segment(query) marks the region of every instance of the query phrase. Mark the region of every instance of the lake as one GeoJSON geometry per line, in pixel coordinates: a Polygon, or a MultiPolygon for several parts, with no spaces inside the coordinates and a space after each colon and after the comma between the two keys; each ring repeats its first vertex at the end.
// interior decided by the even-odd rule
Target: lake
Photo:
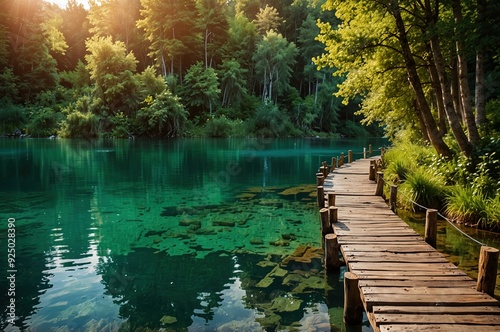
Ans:
{"type": "MultiPolygon", "coordinates": [[[[321,262],[321,242],[319,216],[316,204],[315,173],[322,162],[351,149],[359,159],[363,148],[372,143],[375,154],[379,154],[378,148],[387,144],[386,139],[230,139],[98,140],[0,139],[0,247],[5,258],[9,247],[15,250],[15,259],[0,259],[0,282],[2,293],[0,327],[4,331],[155,331],[338,331],[353,330],[343,324],[343,271],[326,277],[321,262]],[[15,300],[15,324],[9,324],[8,307],[15,300]],[[14,274],[15,284],[6,278],[14,274]]],[[[356,331],[371,331],[366,319],[356,331]]]]}

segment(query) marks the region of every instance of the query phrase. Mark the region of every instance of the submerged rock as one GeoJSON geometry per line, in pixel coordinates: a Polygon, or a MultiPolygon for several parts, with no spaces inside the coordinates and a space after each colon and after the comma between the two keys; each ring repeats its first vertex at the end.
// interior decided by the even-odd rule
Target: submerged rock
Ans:
{"type": "Polygon", "coordinates": [[[271,304],[271,310],[277,312],[293,312],[299,310],[303,301],[299,299],[293,297],[287,296],[285,297],[281,296],[274,299],[271,304]]]}
{"type": "Polygon", "coordinates": [[[184,220],[180,220],[178,224],[180,226],[186,227],[191,226],[195,226],[199,228],[201,227],[201,221],[197,220],[190,220],[182,219],[184,220]]]}
{"type": "Polygon", "coordinates": [[[172,324],[177,322],[177,318],[173,317],[174,316],[170,316],[164,315],[160,320],[161,323],[165,325],[167,325],[172,324]]]}
{"type": "Polygon", "coordinates": [[[260,245],[264,244],[264,241],[262,239],[256,238],[254,238],[250,240],[250,244],[255,245],[260,245]]]}
{"type": "Polygon", "coordinates": [[[260,325],[259,323],[255,321],[251,318],[248,319],[239,321],[235,320],[224,324],[218,327],[216,331],[219,332],[232,332],[236,331],[247,332],[254,332],[265,331],[260,325]]]}
{"type": "Polygon", "coordinates": [[[270,286],[274,281],[274,278],[273,278],[268,275],[262,279],[263,280],[259,281],[260,282],[256,284],[256,287],[262,288],[266,288],[270,286]]]}
{"type": "Polygon", "coordinates": [[[212,225],[215,226],[232,227],[236,226],[234,221],[213,221],[212,225]]]}

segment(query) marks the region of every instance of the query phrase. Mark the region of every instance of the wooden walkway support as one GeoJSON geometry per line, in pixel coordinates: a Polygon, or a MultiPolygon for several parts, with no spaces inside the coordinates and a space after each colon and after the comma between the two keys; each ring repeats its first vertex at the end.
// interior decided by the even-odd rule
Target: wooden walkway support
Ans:
{"type": "Polygon", "coordinates": [[[375,195],[377,184],[369,178],[371,158],[358,160],[335,169],[324,181],[324,197],[326,202],[329,193],[335,193],[335,205],[337,209],[337,222],[332,224],[342,254],[350,273],[357,277],[360,296],[369,321],[375,331],[449,331],[458,332],[479,331],[483,332],[500,331],[500,313],[499,302],[490,296],[476,290],[476,282],[447,260],[395,214],[391,210],[382,197],[375,195]]]}

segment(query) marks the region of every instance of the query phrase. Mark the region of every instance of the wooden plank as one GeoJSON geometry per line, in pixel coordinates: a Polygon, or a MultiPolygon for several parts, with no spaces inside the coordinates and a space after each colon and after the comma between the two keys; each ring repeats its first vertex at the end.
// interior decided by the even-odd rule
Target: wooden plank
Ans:
{"type": "Polygon", "coordinates": [[[411,279],[404,280],[384,279],[370,279],[366,278],[359,281],[359,287],[366,287],[370,286],[375,287],[423,287],[448,288],[459,287],[476,289],[476,282],[469,278],[464,280],[460,276],[460,279],[454,278],[451,279],[449,278],[443,280],[411,279]]]}
{"type": "Polygon", "coordinates": [[[371,311],[373,306],[380,305],[407,306],[413,304],[421,306],[423,305],[432,306],[451,306],[464,305],[468,306],[475,305],[495,305],[499,302],[485,294],[478,293],[473,295],[463,294],[459,295],[447,294],[449,295],[431,294],[418,294],[414,295],[410,294],[405,295],[403,294],[372,294],[364,295],[363,298],[367,308],[367,310],[371,311]]]}
{"type": "Polygon", "coordinates": [[[358,278],[365,280],[372,280],[401,281],[420,281],[424,280],[429,281],[471,281],[470,277],[462,275],[441,275],[437,276],[421,275],[408,274],[404,275],[397,275],[391,274],[393,275],[371,274],[365,274],[359,275],[357,270],[358,278]]]}
{"type": "Polygon", "coordinates": [[[387,252],[415,253],[416,252],[431,252],[435,250],[430,246],[424,243],[420,244],[417,244],[413,246],[402,246],[397,244],[393,245],[385,245],[387,244],[379,245],[372,244],[362,245],[349,245],[351,244],[341,246],[342,251],[353,253],[353,252],[372,251],[370,252],[378,251],[382,253],[387,252]]]}
{"type": "Polygon", "coordinates": [[[450,263],[431,263],[403,262],[397,263],[375,262],[350,262],[349,264],[350,270],[355,271],[359,270],[368,271],[444,271],[455,271],[462,272],[457,267],[450,263]]]}
{"type": "Polygon", "coordinates": [[[394,263],[405,262],[412,263],[410,262],[423,263],[450,263],[446,258],[442,256],[428,255],[421,255],[413,253],[406,254],[386,253],[383,254],[363,252],[354,254],[352,253],[346,255],[345,260],[349,262],[389,262],[394,263]]]}
{"type": "Polygon", "coordinates": [[[393,325],[389,324],[387,325],[381,325],[378,329],[382,332],[393,332],[397,331],[402,332],[421,332],[425,331],[450,332],[471,332],[475,329],[479,332],[499,332],[499,326],[481,326],[480,329],[474,327],[470,325],[462,324],[447,324],[443,325],[427,324],[401,324],[393,325]]]}
{"type": "Polygon", "coordinates": [[[402,277],[411,278],[424,276],[426,277],[455,276],[461,276],[468,277],[466,273],[460,270],[448,271],[450,270],[438,270],[440,271],[430,270],[419,271],[413,270],[406,270],[386,271],[382,270],[365,271],[355,270],[355,275],[356,273],[359,277],[368,276],[378,276],[393,277],[397,278],[398,277],[402,277]]]}
{"type": "Polygon", "coordinates": [[[431,306],[433,307],[425,306],[415,306],[373,306],[373,313],[377,314],[380,313],[395,313],[428,314],[426,315],[433,314],[438,315],[444,313],[467,314],[483,314],[500,315],[500,307],[490,306],[431,306]]]}
{"type": "Polygon", "coordinates": [[[500,316],[496,315],[486,315],[456,314],[457,315],[449,314],[432,315],[426,314],[391,314],[382,313],[375,315],[377,325],[384,324],[411,324],[415,323],[419,324],[457,324],[480,325],[498,325],[500,331],[500,316]]]}
{"type": "Polygon", "coordinates": [[[364,295],[373,294],[410,294],[414,295],[421,294],[436,294],[443,295],[450,294],[454,295],[465,294],[478,294],[477,290],[470,288],[451,288],[429,287],[378,287],[366,286],[368,287],[360,287],[364,295]]]}

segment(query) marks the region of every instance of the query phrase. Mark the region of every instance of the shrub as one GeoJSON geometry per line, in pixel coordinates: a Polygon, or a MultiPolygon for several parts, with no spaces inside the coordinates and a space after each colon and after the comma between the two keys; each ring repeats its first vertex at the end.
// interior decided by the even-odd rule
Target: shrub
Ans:
{"type": "Polygon", "coordinates": [[[223,115],[219,117],[213,117],[208,119],[204,127],[204,135],[208,137],[224,137],[239,136],[244,135],[244,131],[241,120],[230,120],[223,115]]]}
{"type": "Polygon", "coordinates": [[[396,184],[399,183],[404,182],[412,171],[413,167],[410,160],[406,159],[396,159],[392,161],[388,165],[384,173],[384,178],[388,181],[390,181],[396,184]]]}
{"type": "Polygon", "coordinates": [[[446,213],[449,218],[456,222],[475,225],[485,229],[488,221],[487,213],[488,200],[485,196],[479,193],[475,193],[471,187],[454,186],[446,197],[446,213]]]}
{"type": "Polygon", "coordinates": [[[129,130],[130,130],[130,121],[128,117],[122,112],[120,112],[116,114],[111,118],[111,122],[113,126],[112,132],[112,136],[115,138],[125,138],[130,137],[131,134],[129,130]]]}
{"type": "Polygon", "coordinates": [[[275,103],[267,102],[263,102],[258,108],[254,118],[249,122],[248,132],[249,132],[261,137],[283,137],[290,136],[290,129],[293,127],[288,116],[281,111],[275,103]]]}
{"type": "Polygon", "coordinates": [[[166,136],[178,136],[182,133],[188,114],[178,97],[174,95],[167,89],[154,98],[150,96],[145,100],[146,105],[137,112],[136,121],[137,128],[140,134],[146,134],[153,137],[166,136]]]}
{"type": "Polygon", "coordinates": [[[493,198],[489,199],[486,208],[486,213],[488,221],[487,222],[488,224],[488,228],[495,231],[500,231],[500,195],[499,197],[498,195],[493,198]]]}
{"type": "Polygon", "coordinates": [[[56,133],[62,116],[61,113],[56,112],[51,108],[46,107],[33,110],[30,115],[30,118],[26,127],[27,133],[32,136],[39,137],[47,137],[56,133]]]}
{"type": "Polygon", "coordinates": [[[443,205],[445,194],[445,188],[443,179],[438,176],[419,168],[407,176],[406,181],[401,186],[401,190],[404,195],[412,201],[418,204],[412,204],[411,202],[403,200],[404,205],[413,207],[413,209],[418,210],[420,209],[418,205],[429,208],[438,209],[443,205]]]}
{"type": "Polygon", "coordinates": [[[62,123],[61,127],[58,133],[61,137],[93,138],[97,137],[100,131],[99,128],[100,117],[90,112],[83,112],[76,110],[69,114],[66,118],[62,123]]]}
{"type": "Polygon", "coordinates": [[[26,116],[24,108],[20,106],[14,105],[10,103],[4,103],[0,108],[0,129],[1,133],[11,134],[16,128],[22,128],[25,124],[26,120],[26,116]]]}

